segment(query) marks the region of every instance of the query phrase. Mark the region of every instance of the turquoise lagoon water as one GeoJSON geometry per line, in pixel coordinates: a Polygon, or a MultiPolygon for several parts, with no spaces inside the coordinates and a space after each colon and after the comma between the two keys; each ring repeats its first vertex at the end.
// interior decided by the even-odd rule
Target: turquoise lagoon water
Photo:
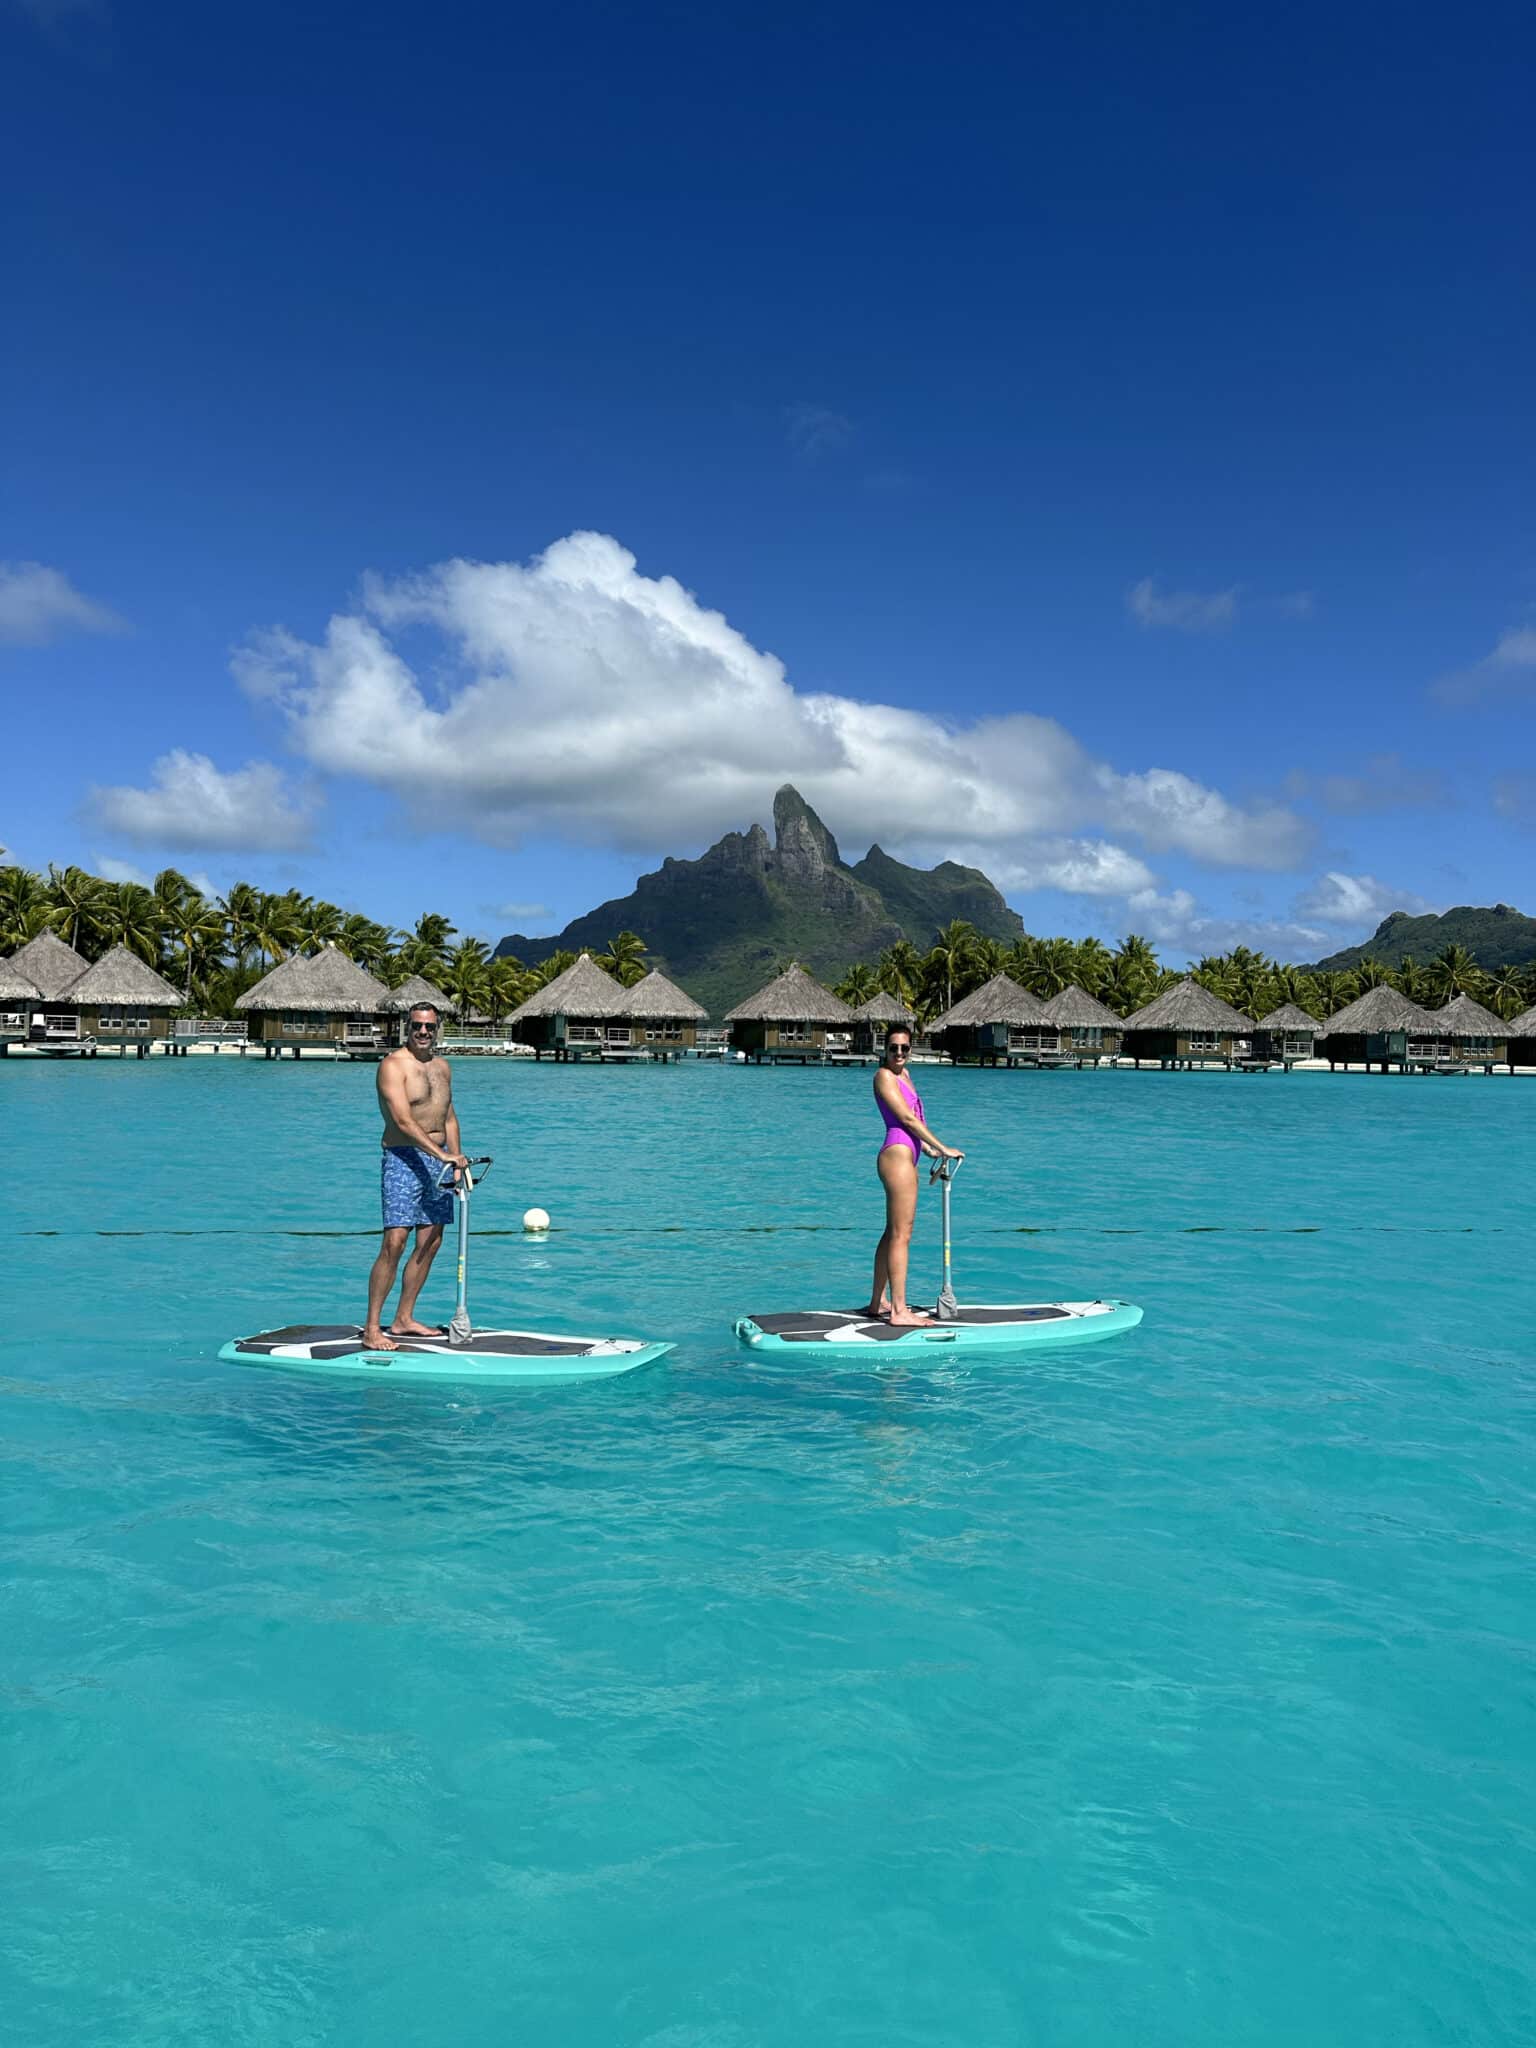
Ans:
{"type": "MultiPolygon", "coordinates": [[[[499,1158],[476,1215],[475,1290],[480,1318],[671,1336],[678,1350],[653,1370],[588,1387],[484,1392],[297,1381],[216,1363],[225,1336],[281,1320],[356,1314],[377,1199],[370,1069],[215,1060],[64,1065],[9,1061],[0,1070],[11,1196],[1,1371],[4,1765],[0,1786],[0,2002],[8,2038],[27,2044],[632,2044],[676,2048],[1361,2044],[1528,2043],[1536,2029],[1532,1185],[1536,1084],[1504,1079],[920,1072],[933,1123],[972,1154],[955,1192],[962,1297],[1125,1295],[1146,1306],[1143,1328],[1113,1343],[966,1371],[754,1362],[729,1340],[736,1312],[858,1296],[879,1217],[868,1072],[460,1066],[465,1139],[499,1158]],[[532,1201],[558,1225],[545,1243],[517,1230],[532,1201]]],[[[917,1265],[934,1272],[936,1207],[925,1202],[917,1265]]]]}

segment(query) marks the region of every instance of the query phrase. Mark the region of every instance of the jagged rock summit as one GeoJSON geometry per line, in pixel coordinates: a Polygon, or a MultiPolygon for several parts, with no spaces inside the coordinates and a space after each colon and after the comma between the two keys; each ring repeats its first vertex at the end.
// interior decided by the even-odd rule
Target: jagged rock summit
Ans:
{"type": "Polygon", "coordinates": [[[640,877],[631,896],[605,903],[553,936],[508,935],[495,950],[536,964],[558,950],[602,949],[620,930],[633,929],[645,939],[653,961],[720,1017],[794,958],[822,980],[838,978],[854,959],[870,959],[901,937],[926,950],[941,927],[958,916],[1004,943],[1023,931],[1022,921],[982,872],[947,861],[930,871],[906,866],[875,846],[852,868],[843,861],[833,833],[792,785],[784,785],[774,797],[772,841],[760,824],[725,835],[697,859],[666,858],[658,870],[640,877]]]}

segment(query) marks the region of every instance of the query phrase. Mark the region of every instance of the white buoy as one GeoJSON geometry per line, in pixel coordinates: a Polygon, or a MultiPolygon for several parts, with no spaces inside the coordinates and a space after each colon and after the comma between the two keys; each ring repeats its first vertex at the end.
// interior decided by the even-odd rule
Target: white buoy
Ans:
{"type": "Polygon", "coordinates": [[[550,1218],[548,1212],[540,1207],[531,1207],[525,1212],[522,1220],[525,1232],[540,1233],[548,1231],[550,1227],[550,1218]]]}

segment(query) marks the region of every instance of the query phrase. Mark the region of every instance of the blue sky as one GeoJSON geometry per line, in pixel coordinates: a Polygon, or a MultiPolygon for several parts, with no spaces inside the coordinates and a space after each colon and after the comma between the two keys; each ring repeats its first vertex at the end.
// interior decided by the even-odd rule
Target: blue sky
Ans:
{"type": "Polygon", "coordinates": [[[978,861],[1038,932],[1151,932],[1171,959],[1244,940],[1301,959],[1365,936],[1387,909],[1505,900],[1536,911],[1536,526],[1530,9],[1153,6],[1050,9],[374,6],[368,10],[0,0],[0,149],[13,205],[7,230],[0,648],[9,762],[0,837],[16,859],[298,886],[402,924],[431,907],[482,935],[554,929],[653,865],[766,815],[777,783],[795,780],[854,857],[874,839],[909,858],[978,861]]]}

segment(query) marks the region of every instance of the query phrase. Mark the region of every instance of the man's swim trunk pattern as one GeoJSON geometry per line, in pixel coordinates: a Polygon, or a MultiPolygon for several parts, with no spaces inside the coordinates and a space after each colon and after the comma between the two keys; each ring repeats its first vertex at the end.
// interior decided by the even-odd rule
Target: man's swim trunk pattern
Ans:
{"type": "Polygon", "coordinates": [[[382,1153],[381,1182],[383,1228],[446,1226],[453,1218],[453,1196],[450,1188],[438,1188],[438,1178],[445,1170],[443,1161],[417,1147],[385,1147],[382,1153]]]}

